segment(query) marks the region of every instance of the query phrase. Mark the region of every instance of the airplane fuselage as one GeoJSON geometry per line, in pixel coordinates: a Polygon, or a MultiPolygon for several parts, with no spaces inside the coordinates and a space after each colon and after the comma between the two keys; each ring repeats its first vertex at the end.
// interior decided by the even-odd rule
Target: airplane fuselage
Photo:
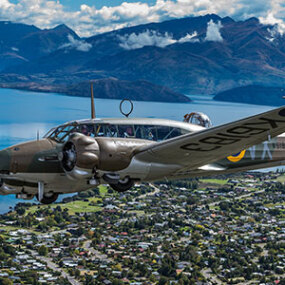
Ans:
{"type": "Polygon", "coordinates": [[[35,195],[72,193],[83,191],[102,183],[108,183],[116,189],[118,180],[123,186],[126,180],[126,188],[130,187],[127,181],[137,182],[161,180],[165,178],[170,179],[211,175],[215,174],[236,172],[251,169],[255,169],[283,165],[285,161],[285,139],[282,135],[228,156],[223,159],[197,169],[191,169],[185,175],[177,176],[177,172],[182,166],[178,163],[174,164],[145,162],[136,158],[135,154],[145,147],[159,142],[162,137],[166,140],[190,133],[202,131],[202,127],[186,123],[164,120],[144,119],[112,120],[91,120],[68,123],[59,127],[42,139],[12,146],[0,151],[0,173],[1,181],[0,194],[4,195],[11,194],[17,194],[22,198],[31,198],[35,195]],[[88,127],[89,133],[83,133],[83,128],[88,127]],[[73,139],[72,144],[68,145],[69,138],[73,139]],[[41,187],[44,191],[39,194],[41,187]]]}

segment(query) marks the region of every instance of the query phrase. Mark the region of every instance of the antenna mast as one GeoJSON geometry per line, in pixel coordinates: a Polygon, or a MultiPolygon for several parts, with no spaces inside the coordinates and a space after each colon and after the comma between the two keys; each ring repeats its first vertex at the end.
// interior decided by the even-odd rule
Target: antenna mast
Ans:
{"type": "Polygon", "coordinates": [[[96,115],[95,117],[95,112],[94,97],[93,86],[93,82],[91,82],[91,118],[94,119],[95,119],[96,115]]]}

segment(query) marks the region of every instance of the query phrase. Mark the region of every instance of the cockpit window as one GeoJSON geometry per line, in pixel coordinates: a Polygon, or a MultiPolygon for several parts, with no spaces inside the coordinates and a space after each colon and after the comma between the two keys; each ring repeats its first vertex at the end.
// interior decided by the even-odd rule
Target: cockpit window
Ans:
{"type": "Polygon", "coordinates": [[[93,137],[95,136],[94,125],[92,124],[82,124],[84,125],[79,125],[75,130],[75,131],[83,134],[87,136],[91,136],[93,137]]]}
{"type": "Polygon", "coordinates": [[[120,125],[118,126],[119,132],[119,136],[125,138],[135,138],[134,127],[133,125],[120,125]]]}
{"type": "Polygon", "coordinates": [[[48,137],[58,142],[62,142],[66,141],[69,135],[75,128],[75,126],[71,125],[66,125],[62,126],[59,126],[59,127],[48,132],[45,136],[46,137],[48,137]]]}
{"type": "Polygon", "coordinates": [[[76,132],[81,133],[87,136],[96,137],[112,137],[131,138],[144,139],[146,140],[161,141],[176,137],[184,134],[190,131],[186,130],[169,126],[153,125],[127,125],[119,124],[121,125],[113,124],[79,124],[77,125],[71,124],[69,125],[59,126],[59,127],[48,132],[46,136],[58,142],[62,143],[66,141],[71,134],[76,132]]]}

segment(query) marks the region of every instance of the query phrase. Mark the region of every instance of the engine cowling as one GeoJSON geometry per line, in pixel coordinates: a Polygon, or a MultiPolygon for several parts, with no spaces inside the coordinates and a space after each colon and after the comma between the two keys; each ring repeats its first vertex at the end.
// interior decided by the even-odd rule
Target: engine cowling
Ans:
{"type": "Polygon", "coordinates": [[[62,166],[69,178],[84,178],[85,176],[89,176],[94,168],[98,167],[99,161],[99,152],[100,154],[99,146],[95,139],[91,137],[86,136],[82,134],[77,133],[72,135],[69,139],[64,145],[62,151],[59,155],[59,159],[61,160],[62,166]]]}

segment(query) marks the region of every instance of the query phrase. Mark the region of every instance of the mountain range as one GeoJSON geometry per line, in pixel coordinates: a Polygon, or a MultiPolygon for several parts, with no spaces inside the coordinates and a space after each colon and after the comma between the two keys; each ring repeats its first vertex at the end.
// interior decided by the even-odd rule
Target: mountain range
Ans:
{"type": "MultiPolygon", "coordinates": [[[[86,38],[81,38],[73,31],[65,25],[58,26],[53,29],[41,30],[33,26],[8,22],[0,22],[0,86],[14,88],[20,87],[30,89],[32,85],[35,90],[41,86],[48,91],[58,90],[63,93],[75,84],[80,84],[89,80],[102,79],[104,83],[113,84],[115,77],[117,86],[121,86],[118,81],[123,81],[123,86],[127,82],[148,82],[153,85],[165,86],[173,90],[173,94],[215,94],[234,88],[251,85],[270,87],[284,87],[285,69],[285,37],[278,33],[276,27],[262,24],[255,17],[242,21],[236,21],[229,17],[222,18],[216,15],[212,14],[203,16],[171,20],[159,23],[153,23],[126,28],[86,38]]],[[[186,99],[181,95],[177,101],[186,99]]],[[[158,100],[164,100],[162,95],[158,100]]]]}

